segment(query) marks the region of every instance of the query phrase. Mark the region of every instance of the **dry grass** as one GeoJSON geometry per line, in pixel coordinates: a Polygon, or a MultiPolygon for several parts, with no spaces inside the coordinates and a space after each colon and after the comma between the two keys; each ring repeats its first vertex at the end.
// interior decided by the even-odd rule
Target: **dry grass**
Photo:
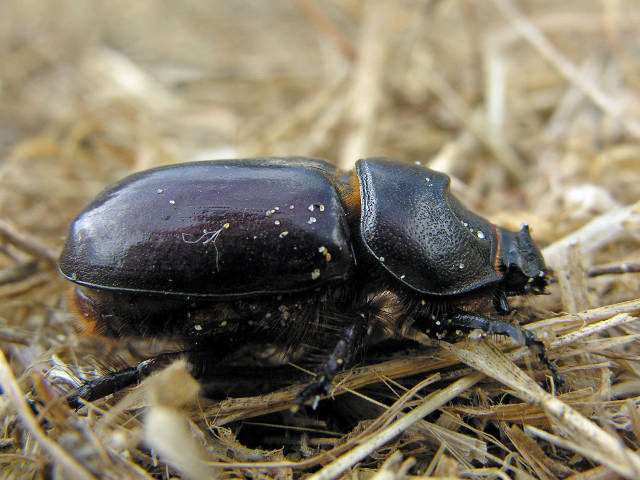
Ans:
{"type": "Polygon", "coordinates": [[[596,479],[640,478],[640,370],[638,338],[640,235],[640,4],[631,0],[575,0],[407,1],[299,0],[223,2],[8,0],[0,5],[0,305],[0,421],[0,476],[4,478],[209,478],[370,477],[399,480],[415,475],[442,478],[596,479]],[[211,401],[197,396],[197,387],[180,362],[126,394],[72,412],[60,400],[60,389],[81,377],[136,361],[136,354],[162,349],[160,342],[116,341],[78,336],[64,298],[68,286],[53,269],[68,224],[84,203],[107,184],[131,172],[158,165],[199,159],[298,154],[328,158],[347,170],[358,157],[379,155],[422,161],[453,176],[455,191],[469,206],[509,229],[529,222],[559,280],[548,297],[523,300],[517,317],[544,339],[568,384],[553,397],[539,386],[556,388],[526,349],[507,350],[479,340],[419,349],[342,374],[332,399],[322,403],[320,415],[288,412],[300,384],[262,396],[211,401]],[[37,418],[23,398],[45,404],[37,418]]]}

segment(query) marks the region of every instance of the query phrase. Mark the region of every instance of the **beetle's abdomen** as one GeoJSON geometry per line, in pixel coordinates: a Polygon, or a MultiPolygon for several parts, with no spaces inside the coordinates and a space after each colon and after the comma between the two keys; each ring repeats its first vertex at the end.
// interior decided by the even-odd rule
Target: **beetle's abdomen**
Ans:
{"type": "Polygon", "coordinates": [[[393,276],[415,291],[432,295],[452,295],[464,293],[500,281],[501,277],[494,267],[498,243],[495,227],[488,221],[464,208],[449,191],[449,176],[421,166],[382,158],[372,158],[359,161],[356,165],[361,197],[361,236],[366,247],[393,276]]]}
{"type": "Polygon", "coordinates": [[[344,280],[350,276],[354,264],[344,210],[333,182],[333,167],[323,161],[308,159],[267,159],[198,162],[162,167],[130,176],[103,191],[73,222],[60,262],[60,270],[65,277],[79,284],[113,290],[222,297],[309,290],[335,280],[344,280]]]}

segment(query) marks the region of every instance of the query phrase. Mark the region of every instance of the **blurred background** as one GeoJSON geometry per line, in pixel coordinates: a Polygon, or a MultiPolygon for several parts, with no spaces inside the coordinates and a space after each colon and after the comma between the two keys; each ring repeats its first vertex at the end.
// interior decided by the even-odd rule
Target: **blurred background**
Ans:
{"type": "MultiPolygon", "coordinates": [[[[540,245],[550,245],[600,216],[631,206],[640,198],[640,5],[635,0],[421,0],[336,0],[138,1],[2,0],[0,12],[0,344],[26,392],[32,388],[26,372],[47,370],[55,357],[81,364],[105,347],[99,339],[78,338],[63,297],[68,287],[53,268],[72,218],[104,186],[132,172],[166,164],[208,159],[298,155],[324,158],[347,170],[362,156],[385,156],[422,163],[452,175],[454,190],[467,206],[505,227],[517,230],[526,221],[540,245]]],[[[637,273],[580,284],[584,297],[557,291],[537,307],[542,312],[576,311],[636,298],[640,285],[637,273]]],[[[616,237],[591,240],[595,246],[579,259],[580,268],[639,260],[638,206],[634,223],[617,224],[616,237]]],[[[21,441],[7,430],[5,452],[21,449],[21,441]]]]}
{"type": "Polygon", "coordinates": [[[325,158],[348,170],[359,157],[376,155],[425,162],[462,180],[456,187],[471,204],[487,212],[519,208],[536,217],[536,228],[542,237],[569,231],[590,213],[638,198],[636,139],[640,136],[638,37],[640,8],[634,1],[518,1],[334,1],[296,0],[216,2],[192,0],[183,1],[94,2],[9,0],[0,5],[0,118],[1,216],[23,223],[29,232],[59,246],[60,225],[105,184],[128,173],[158,165],[195,160],[254,156],[303,155],[325,158]],[[548,217],[549,211],[566,217],[562,223],[548,217]]]}

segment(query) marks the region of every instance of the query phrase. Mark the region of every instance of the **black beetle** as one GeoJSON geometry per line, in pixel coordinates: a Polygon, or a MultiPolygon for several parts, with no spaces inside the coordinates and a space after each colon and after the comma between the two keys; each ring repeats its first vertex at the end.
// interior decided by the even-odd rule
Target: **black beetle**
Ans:
{"type": "MultiPolygon", "coordinates": [[[[505,334],[522,344],[540,346],[534,335],[506,322],[481,314],[493,311],[504,315],[510,310],[506,296],[544,292],[547,283],[545,263],[526,226],[516,233],[502,229],[464,208],[449,190],[450,177],[419,165],[382,158],[360,159],[350,177],[342,176],[326,161],[307,158],[257,158],[177,164],[134,174],[107,188],[73,221],[59,264],[60,273],[77,284],[73,302],[91,332],[113,336],[172,336],[183,340],[197,377],[205,377],[208,370],[244,346],[258,342],[279,347],[285,358],[298,361],[313,352],[323,353],[317,365],[318,377],[298,396],[298,404],[327,391],[336,372],[350,365],[363,346],[397,335],[411,327],[438,338],[478,328],[488,333],[505,334]]],[[[87,383],[73,393],[69,402],[77,405],[78,397],[93,400],[135,383],[165,362],[167,356],[159,356],[133,367],[87,383]]]]}

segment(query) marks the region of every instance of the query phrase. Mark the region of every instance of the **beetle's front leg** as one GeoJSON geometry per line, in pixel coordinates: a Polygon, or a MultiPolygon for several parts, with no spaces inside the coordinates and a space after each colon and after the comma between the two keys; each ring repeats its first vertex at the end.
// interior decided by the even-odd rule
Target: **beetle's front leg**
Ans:
{"type": "Polygon", "coordinates": [[[499,320],[472,313],[458,313],[447,317],[446,324],[468,330],[480,329],[487,334],[495,334],[508,336],[518,344],[526,346],[536,353],[541,361],[545,364],[559,383],[562,383],[562,378],[559,374],[556,366],[548,358],[544,344],[532,332],[515,325],[499,320]]]}
{"type": "Polygon", "coordinates": [[[362,339],[368,327],[368,316],[362,313],[358,313],[354,318],[354,322],[345,329],[335,345],[329,357],[321,367],[317,371],[316,379],[310,384],[305,387],[297,396],[295,403],[298,406],[302,405],[312,398],[314,398],[313,408],[315,408],[319,399],[320,395],[329,393],[331,389],[333,377],[342,370],[349,367],[352,363],[356,354],[362,346],[362,339]]]}
{"type": "Polygon", "coordinates": [[[510,323],[473,313],[457,313],[446,318],[446,324],[461,328],[467,331],[478,329],[487,334],[505,335],[508,336],[520,345],[524,345],[528,347],[541,345],[541,343],[533,333],[510,323]]]}

